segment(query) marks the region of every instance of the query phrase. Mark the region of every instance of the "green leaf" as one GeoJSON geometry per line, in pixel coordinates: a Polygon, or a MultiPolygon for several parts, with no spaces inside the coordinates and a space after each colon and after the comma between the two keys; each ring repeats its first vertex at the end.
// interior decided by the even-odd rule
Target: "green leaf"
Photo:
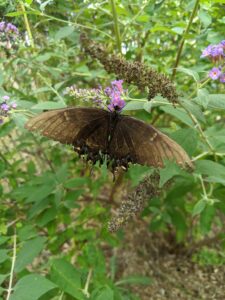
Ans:
{"type": "Polygon", "coordinates": [[[201,174],[218,177],[222,176],[222,178],[225,178],[225,166],[224,166],[221,164],[214,162],[210,160],[198,160],[200,161],[196,161],[196,166],[195,173],[200,174],[201,174]]]}
{"type": "Polygon", "coordinates": [[[143,22],[144,23],[149,22],[150,16],[146,14],[147,15],[142,15],[137,17],[136,20],[138,22],[143,22]]]}
{"type": "Polygon", "coordinates": [[[17,256],[15,268],[15,272],[19,272],[23,270],[28,264],[32,263],[33,259],[38,256],[39,253],[43,250],[46,239],[45,237],[39,237],[32,239],[24,243],[17,256]]]}
{"type": "Polygon", "coordinates": [[[172,30],[173,32],[179,35],[182,35],[184,31],[184,28],[182,27],[173,27],[172,30]]]}
{"type": "Polygon", "coordinates": [[[202,199],[198,201],[195,205],[192,212],[192,216],[198,215],[199,214],[205,209],[206,205],[207,202],[203,199],[202,199]]]}
{"type": "Polygon", "coordinates": [[[210,16],[206,10],[200,10],[199,13],[199,18],[203,24],[205,28],[206,27],[207,27],[211,24],[212,20],[211,16],[210,16]]]}
{"type": "Polygon", "coordinates": [[[216,211],[215,207],[212,205],[207,204],[207,205],[203,211],[202,212],[200,216],[200,224],[201,230],[203,234],[207,234],[210,231],[213,219],[215,215],[216,211]]]}
{"type": "Polygon", "coordinates": [[[225,109],[225,94],[209,94],[208,96],[209,100],[208,105],[209,108],[218,109],[225,109]]]}
{"type": "Polygon", "coordinates": [[[28,119],[26,115],[25,117],[25,115],[21,113],[16,113],[16,112],[12,114],[12,118],[16,124],[19,128],[25,131],[24,126],[28,119]]]}
{"type": "Polygon", "coordinates": [[[33,11],[27,11],[25,12],[21,11],[11,12],[6,14],[6,16],[11,17],[15,17],[20,16],[25,14],[30,15],[28,14],[33,15],[38,15],[42,14],[40,12],[36,10],[31,10],[33,11]]]}
{"type": "Polygon", "coordinates": [[[114,292],[110,287],[106,285],[106,286],[101,287],[93,291],[93,293],[91,295],[91,300],[115,300],[114,297],[114,292]]]}
{"type": "Polygon", "coordinates": [[[7,277],[9,277],[9,274],[0,274],[0,285],[4,282],[7,277]]]}
{"type": "Polygon", "coordinates": [[[205,116],[204,115],[199,105],[192,101],[182,98],[181,102],[182,102],[183,107],[187,108],[185,109],[187,110],[191,113],[200,121],[204,123],[206,122],[205,116]]]}
{"type": "Polygon", "coordinates": [[[8,258],[9,260],[9,257],[7,253],[8,253],[8,250],[4,249],[0,249],[0,263],[1,263],[7,260],[8,258]]]}
{"type": "Polygon", "coordinates": [[[223,185],[224,187],[225,185],[225,178],[220,178],[219,176],[219,178],[215,176],[210,176],[204,179],[204,180],[208,182],[219,183],[223,185]]]}
{"type": "Polygon", "coordinates": [[[32,5],[33,0],[25,0],[26,4],[30,5],[31,3],[32,5]]]}
{"type": "Polygon", "coordinates": [[[191,69],[184,68],[182,67],[178,67],[177,70],[179,72],[181,72],[190,76],[193,77],[196,82],[199,81],[199,76],[197,72],[191,69]]]}
{"type": "Polygon", "coordinates": [[[33,186],[32,189],[33,189],[31,194],[29,194],[29,195],[25,201],[27,202],[25,203],[38,202],[44,199],[54,191],[55,186],[51,184],[48,185],[47,185],[39,186],[41,185],[33,186]]]}
{"type": "Polygon", "coordinates": [[[207,89],[205,88],[201,88],[203,89],[198,89],[198,92],[197,97],[195,101],[206,109],[208,105],[210,100],[209,95],[209,93],[207,89]]]}
{"type": "Polygon", "coordinates": [[[54,207],[50,207],[52,208],[47,208],[43,213],[43,214],[39,216],[37,221],[36,222],[38,226],[42,227],[46,226],[49,222],[55,219],[57,215],[57,209],[54,207]]]}
{"type": "Polygon", "coordinates": [[[161,187],[170,179],[176,175],[178,175],[182,173],[183,172],[179,166],[174,162],[170,161],[166,161],[165,163],[165,167],[164,168],[160,170],[160,181],[159,186],[161,187]]]}
{"type": "Polygon", "coordinates": [[[65,38],[72,34],[74,31],[74,27],[72,26],[67,26],[60,28],[55,35],[55,39],[58,40],[65,38]]]}
{"type": "Polygon", "coordinates": [[[65,103],[61,102],[57,102],[45,101],[46,102],[42,102],[35,105],[30,108],[33,109],[42,110],[46,110],[57,109],[64,108],[66,107],[65,103]]]}
{"type": "Polygon", "coordinates": [[[185,218],[182,213],[182,212],[176,209],[171,209],[171,212],[170,210],[169,214],[171,218],[172,223],[175,227],[176,229],[176,234],[178,241],[182,241],[185,236],[187,230],[187,226],[185,218]]]}
{"type": "Polygon", "coordinates": [[[42,54],[44,55],[39,55],[36,57],[36,61],[40,62],[44,62],[50,59],[53,55],[53,53],[51,53],[47,52],[47,53],[42,54]]]}
{"type": "Polygon", "coordinates": [[[186,129],[181,129],[177,131],[170,134],[170,137],[176,141],[179,145],[181,145],[190,156],[193,155],[197,147],[198,141],[198,136],[195,130],[191,128],[184,128],[186,129]]]}
{"type": "Polygon", "coordinates": [[[82,186],[82,187],[86,184],[88,183],[88,178],[83,177],[79,177],[77,178],[73,178],[68,180],[64,185],[65,188],[73,188],[82,186]]]}
{"type": "Polygon", "coordinates": [[[139,110],[143,109],[144,104],[148,102],[146,99],[146,102],[136,101],[131,101],[126,104],[126,105],[123,109],[123,111],[135,110],[139,110]]]}
{"type": "Polygon", "coordinates": [[[4,236],[0,236],[0,245],[4,244],[5,242],[9,240],[9,237],[4,236]]]}
{"type": "Polygon", "coordinates": [[[31,274],[23,277],[17,282],[14,288],[14,292],[10,298],[10,300],[38,300],[41,296],[45,294],[49,291],[57,287],[56,286],[56,285],[49,280],[42,276],[38,274],[31,274]]]}
{"type": "Polygon", "coordinates": [[[36,237],[38,235],[37,232],[37,231],[34,226],[29,224],[30,225],[25,225],[21,228],[19,228],[18,233],[19,240],[22,241],[28,240],[28,239],[36,237]]]}
{"type": "Polygon", "coordinates": [[[8,122],[4,124],[4,122],[1,126],[0,134],[0,138],[1,138],[8,135],[12,130],[13,129],[15,128],[15,124],[11,121],[12,122],[8,122]]]}
{"type": "Polygon", "coordinates": [[[40,4],[40,10],[43,11],[44,11],[46,6],[50,4],[52,4],[53,0],[47,0],[43,2],[40,4]]]}
{"type": "Polygon", "coordinates": [[[148,113],[151,112],[152,104],[152,103],[153,102],[149,101],[143,104],[145,105],[143,106],[144,110],[148,112],[148,113]]]}
{"type": "Polygon", "coordinates": [[[133,285],[139,284],[142,285],[148,285],[152,283],[152,279],[146,276],[134,275],[136,276],[130,276],[122,279],[117,282],[116,281],[116,285],[132,284],[133,285]]]}
{"type": "MultiPolygon", "coordinates": [[[[209,32],[208,30],[207,41],[213,44],[217,44],[222,41],[224,37],[222,33],[223,32],[218,32],[216,29],[216,31],[210,30],[209,32]]],[[[221,4],[221,1],[223,1],[223,0],[219,0],[221,4]]]]}
{"type": "Polygon", "coordinates": [[[58,182],[62,183],[66,181],[68,174],[68,165],[66,164],[64,164],[57,170],[56,177],[57,178],[58,182]]]}
{"type": "Polygon", "coordinates": [[[61,290],[69,294],[79,300],[81,300],[85,299],[85,297],[81,290],[82,289],[81,284],[81,273],[76,269],[68,262],[64,259],[56,259],[51,262],[51,274],[50,272],[51,279],[61,290]]]}
{"type": "Polygon", "coordinates": [[[180,108],[176,108],[165,106],[160,106],[160,109],[169,114],[173,116],[177,119],[178,119],[183,123],[189,126],[190,127],[194,127],[194,125],[192,119],[190,118],[185,110],[180,108]]]}

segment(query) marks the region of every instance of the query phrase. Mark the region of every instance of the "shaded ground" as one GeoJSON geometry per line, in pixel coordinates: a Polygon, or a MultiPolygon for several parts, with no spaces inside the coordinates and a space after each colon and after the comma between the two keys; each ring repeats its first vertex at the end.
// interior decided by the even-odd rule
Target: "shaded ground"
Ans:
{"type": "Polygon", "coordinates": [[[119,261],[120,277],[137,274],[148,276],[154,280],[151,286],[140,286],[132,287],[133,292],[140,296],[141,300],[168,300],[172,299],[187,300],[199,300],[203,299],[210,300],[225,300],[225,265],[221,266],[211,266],[203,267],[192,262],[191,258],[188,254],[178,250],[172,251],[171,244],[158,235],[150,233],[143,223],[135,221],[128,225],[125,231],[125,239],[124,246],[117,254],[119,261]]]}

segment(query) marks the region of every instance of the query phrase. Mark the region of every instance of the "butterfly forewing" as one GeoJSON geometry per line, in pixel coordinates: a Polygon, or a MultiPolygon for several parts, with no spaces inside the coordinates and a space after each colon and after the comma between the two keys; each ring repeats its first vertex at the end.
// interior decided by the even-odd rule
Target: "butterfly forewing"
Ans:
{"type": "MultiPolygon", "coordinates": [[[[100,119],[103,122],[108,119],[108,112],[102,109],[92,108],[66,108],[64,109],[54,110],[45,112],[31,119],[26,123],[25,128],[31,131],[38,131],[43,135],[60,142],[66,144],[73,144],[78,134],[82,130],[86,127],[88,131],[88,126],[92,123],[99,122],[100,119]]],[[[87,135],[89,133],[83,132],[87,135]]]]}

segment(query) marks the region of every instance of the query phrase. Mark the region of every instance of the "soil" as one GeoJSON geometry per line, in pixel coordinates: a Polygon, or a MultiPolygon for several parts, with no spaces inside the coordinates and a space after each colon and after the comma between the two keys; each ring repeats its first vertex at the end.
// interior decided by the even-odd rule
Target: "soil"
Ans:
{"type": "Polygon", "coordinates": [[[139,285],[131,287],[132,291],[143,300],[204,300],[225,300],[225,265],[219,266],[202,266],[193,262],[192,255],[188,254],[186,247],[174,247],[174,243],[167,238],[165,240],[165,234],[161,235],[149,232],[147,226],[140,221],[135,220],[135,222],[131,222],[125,229],[125,239],[123,248],[119,249],[117,254],[119,267],[119,279],[136,274],[150,277],[153,283],[147,286],[139,285]]]}

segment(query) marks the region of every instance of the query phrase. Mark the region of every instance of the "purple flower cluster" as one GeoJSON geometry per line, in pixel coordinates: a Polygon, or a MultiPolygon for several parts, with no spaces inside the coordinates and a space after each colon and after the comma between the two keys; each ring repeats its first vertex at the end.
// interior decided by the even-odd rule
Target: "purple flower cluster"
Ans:
{"type": "Polygon", "coordinates": [[[209,77],[213,80],[220,80],[220,82],[225,83],[225,73],[223,73],[222,68],[223,67],[217,65],[224,61],[225,57],[225,40],[222,40],[219,44],[215,45],[210,45],[205,48],[202,52],[201,58],[205,58],[205,57],[209,58],[212,62],[216,64],[217,66],[212,68],[208,74],[209,77]]]}
{"type": "Polygon", "coordinates": [[[2,97],[2,102],[0,104],[0,125],[4,122],[4,118],[6,118],[9,114],[10,110],[15,109],[17,106],[18,105],[14,102],[9,103],[10,99],[10,97],[6,95],[2,97]]]}
{"type": "Polygon", "coordinates": [[[121,111],[124,107],[126,103],[125,102],[122,98],[121,100],[121,96],[124,92],[122,85],[123,81],[124,80],[116,80],[111,82],[111,87],[107,87],[104,91],[107,96],[108,96],[110,100],[110,104],[107,106],[110,111],[121,111]]]}
{"type": "Polygon", "coordinates": [[[87,101],[91,100],[93,104],[97,106],[103,108],[108,103],[107,107],[111,112],[116,111],[120,112],[123,108],[125,106],[125,102],[121,97],[125,92],[122,86],[123,80],[116,80],[111,82],[111,86],[109,86],[104,89],[100,86],[98,88],[92,89],[80,89],[75,86],[68,87],[66,90],[66,94],[73,96],[78,100],[87,101]]]}
{"type": "Polygon", "coordinates": [[[3,32],[8,34],[17,35],[19,34],[18,28],[14,25],[11,23],[7,23],[3,21],[1,22],[0,23],[0,32],[3,32]]]}
{"type": "Polygon", "coordinates": [[[3,21],[1,22],[0,23],[0,45],[4,46],[4,48],[9,49],[13,48],[13,47],[16,43],[19,37],[19,32],[17,27],[11,23],[8,23],[4,21],[3,21]]]}

